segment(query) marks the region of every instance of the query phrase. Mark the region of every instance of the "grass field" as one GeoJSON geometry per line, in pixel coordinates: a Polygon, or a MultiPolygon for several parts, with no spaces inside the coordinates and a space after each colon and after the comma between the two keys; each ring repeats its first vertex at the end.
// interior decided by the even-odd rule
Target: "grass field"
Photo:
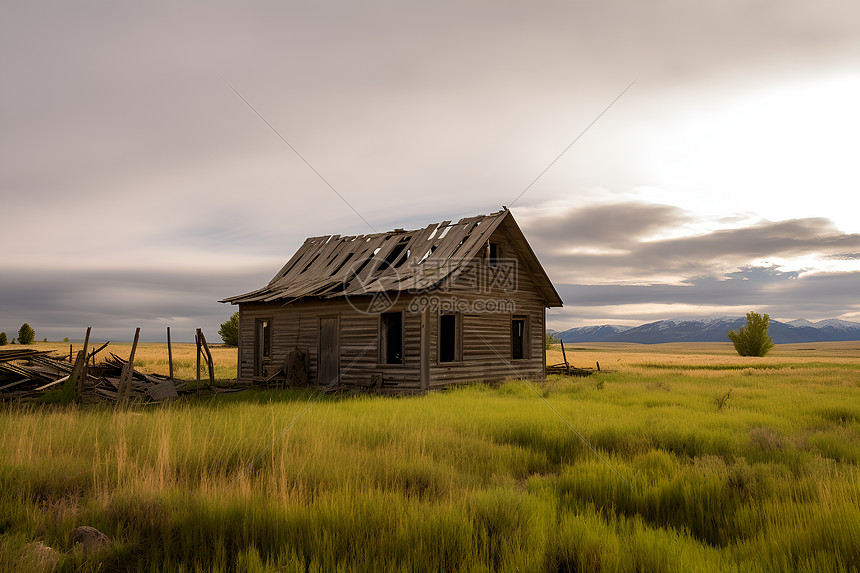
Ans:
{"type": "MultiPolygon", "coordinates": [[[[135,368],[146,373],[169,374],[169,356],[167,343],[139,343],[135,352],[135,368]]],[[[174,367],[174,377],[178,379],[191,380],[196,379],[196,345],[192,343],[173,343],[172,348],[174,367]]],[[[236,347],[228,347],[221,344],[209,344],[211,354],[212,353],[216,379],[223,381],[235,379],[238,354],[236,347]]],[[[114,343],[112,342],[96,356],[96,362],[106,359],[111,352],[127,360],[132,346],[130,342],[114,343]]],[[[69,343],[59,342],[35,342],[25,347],[40,350],[50,350],[61,356],[69,356],[69,343]]],[[[201,376],[205,379],[209,376],[205,363],[201,358],[201,376]]],[[[73,344],[73,355],[82,348],[82,343],[73,344]]],[[[101,346],[101,343],[91,344],[87,351],[91,352],[101,346]]]]}
{"type": "MultiPolygon", "coordinates": [[[[573,365],[616,370],[591,377],[464,387],[414,398],[323,397],[311,392],[249,392],[147,409],[4,406],[0,420],[0,570],[26,571],[20,558],[27,544],[38,540],[58,550],[61,571],[860,571],[860,342],[779,346],[765,359],[739,358],[729,344],[575,346],[567,351],[573,365]],[[77,525],[97,526],[114,540],[112,547],[88,556],[70,547],[69,532],[77,525]]],[[[154,356],[138,366],[160,369],[154,356]]],[[[553,350],[547,362],[561,362],[553,350]]]]}

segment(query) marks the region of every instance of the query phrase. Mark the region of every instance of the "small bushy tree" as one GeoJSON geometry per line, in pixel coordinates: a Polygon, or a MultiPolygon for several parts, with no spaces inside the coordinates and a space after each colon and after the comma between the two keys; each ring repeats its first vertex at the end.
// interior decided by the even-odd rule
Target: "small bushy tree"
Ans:
{"type": "Polygon", "coordinates": [[[747,321],[747,325],[740,328],[738,332],[731,330],[728,333],[728,337],[733,343],[738,354],[742,356],[765,356],[774,346],[774,341],[768,336],[769,320],[769,314],[760,315],[755,312],[751,311],[746,314],[747,321]]]}
{"type": "Polygon", "coordinates": [[[548,350],[554,345],[560,342],[559,338],[553,333],[546,332],[545,337],[545,349],[548,350]]]}
{"type": "Polygon", "coordinates": [[[18,337],[18,344],[32,344],[34,340],[35,336],[35,331],[28,323],[24,323],[19,330],[18,337]]]}
{"type": "Polygon", "coordinates": [[[222,323],[218,332],[225,344],[229,346],[238,346],[239,324],[239,313],[237,310],[226,322],[222,323]]]}
{"type": "Polygon", "coordinates": [[[5,332],[0,332],[0,346],[3,346],[8,344],[8,340],[7,335],[5,332]]]}

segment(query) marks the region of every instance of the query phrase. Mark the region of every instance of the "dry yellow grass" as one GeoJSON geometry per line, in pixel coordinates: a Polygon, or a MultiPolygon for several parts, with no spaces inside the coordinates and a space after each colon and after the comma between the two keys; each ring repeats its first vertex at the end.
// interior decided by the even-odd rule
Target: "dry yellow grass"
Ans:
{"type": "MultiPolygon", "coordinates": [[[[623,370],[627,368],[649,365],[688,367],[719,366],[781,367],[819,362],[823,363],[860,364],[860,341],[828,342],[793,344],[778,344],[766,357],[742,357],[737,354],[731,342],[666,343],[649,345],[630,343],[565,343],[568,362],[574,366],[585,368],[595,368],[598,361],[602,369],[623,370]]],[[[556,345],[547,352],[547,365],[563,363],[560,345],[556,345]]]]}
{"type": "MultiPolygon", "coordinates": [[[[140,372],[169,375],[168,349],[166,343],[138,343],[135,354],[135,366],[140,372]]],[[[235,379],[238,357],[237,348],[218,344],[210,344],[210,350],[212,354],[216,379],[222,380],[235,379]]],[[[192,343],[172,343],[175,378],[189,380],[196,378],[196,345],[192,343]]],[[[109,356],[111,352],[127,360],[131,350],[131,342],[111,343],[96,356],[97,363],[109,356]]],[[[59,342],[36,342],[28,347],[38,350],[50,350],[55,352],[55,356],[69,356],[69,343],[59,342]]],[[[201,361],[202,377],[207,378],[205,361],[201,361]]],[[[96,350],[102,343],[90,344],[89,351],[96,350]]],[[[73,344],[73,352],[75,353],[82,348],[82,344],[73,344]]]]}

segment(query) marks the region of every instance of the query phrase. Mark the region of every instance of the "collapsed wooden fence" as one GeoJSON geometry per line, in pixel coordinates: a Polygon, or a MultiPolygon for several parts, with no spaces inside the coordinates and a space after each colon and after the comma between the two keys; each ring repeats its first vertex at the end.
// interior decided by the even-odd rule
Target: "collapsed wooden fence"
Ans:
{"type": "Polygon", "coordinates": [[[611,372],[613,371],[601,370],[599,362],[596,363],[596,370],[591,368],[580,368],[571,365],[568,361],[563,341],[560,341],[560,344],[563,358],[563,362],[561,363],[546,366],[546,375],[553,375],[580,376],[589,376],[597,372],[611,372]]]}
{"type": "Polygon", "coordinates": [[[202,388],[209,392],[228,391],[215,385],[214,363],[202,329],[196,329],[195,340],[197,351],[197,381],[176,380],[173,375],[173,357],[169,326],[167,330],[169,375],[147,374],[134,368],[134,357],[139,340],[140,328],[136,329],[129,357],[125,359],[111,352],[96,364],[96,358],[111,342],[107,342],[89,352],[91,328],[87,328],[82,349],[75,354],[70,346],[69,356],[52,356],[56,351],[44,351],[28,348],[0,348],[0,401],[16,400],[29,401],[41,399],[51,392],[61,391],[65,395],[57,397],[58,401],[73,399],[78,402],[104,401],[117,403],[140,402],[159,402],[194,393],[199,394],[202,388]],[[201,360],[205,362],[208,372],[208,380],[201,380],[201,360]]]}

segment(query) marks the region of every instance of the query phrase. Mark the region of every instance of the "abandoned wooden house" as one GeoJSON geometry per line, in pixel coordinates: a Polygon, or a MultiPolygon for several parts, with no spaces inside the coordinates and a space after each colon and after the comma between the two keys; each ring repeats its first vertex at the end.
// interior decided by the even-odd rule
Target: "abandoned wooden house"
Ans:
{"type": "Polygon", "coordinates": [[[517,378],[543,379],[545,369],[545,308],[562,306],[561,299],[508,209],[491,214],[437,223],[418,230],[402,230],[356,236],[329,235],[309,238],[267,285],[255,291],[222,300],[239,306],[239,357],[237,379],[247,382],[262,382],[280,378],[293,385],[305,383],[327,388],[348,387],[419,391],[459,383],[517,378]]]}

